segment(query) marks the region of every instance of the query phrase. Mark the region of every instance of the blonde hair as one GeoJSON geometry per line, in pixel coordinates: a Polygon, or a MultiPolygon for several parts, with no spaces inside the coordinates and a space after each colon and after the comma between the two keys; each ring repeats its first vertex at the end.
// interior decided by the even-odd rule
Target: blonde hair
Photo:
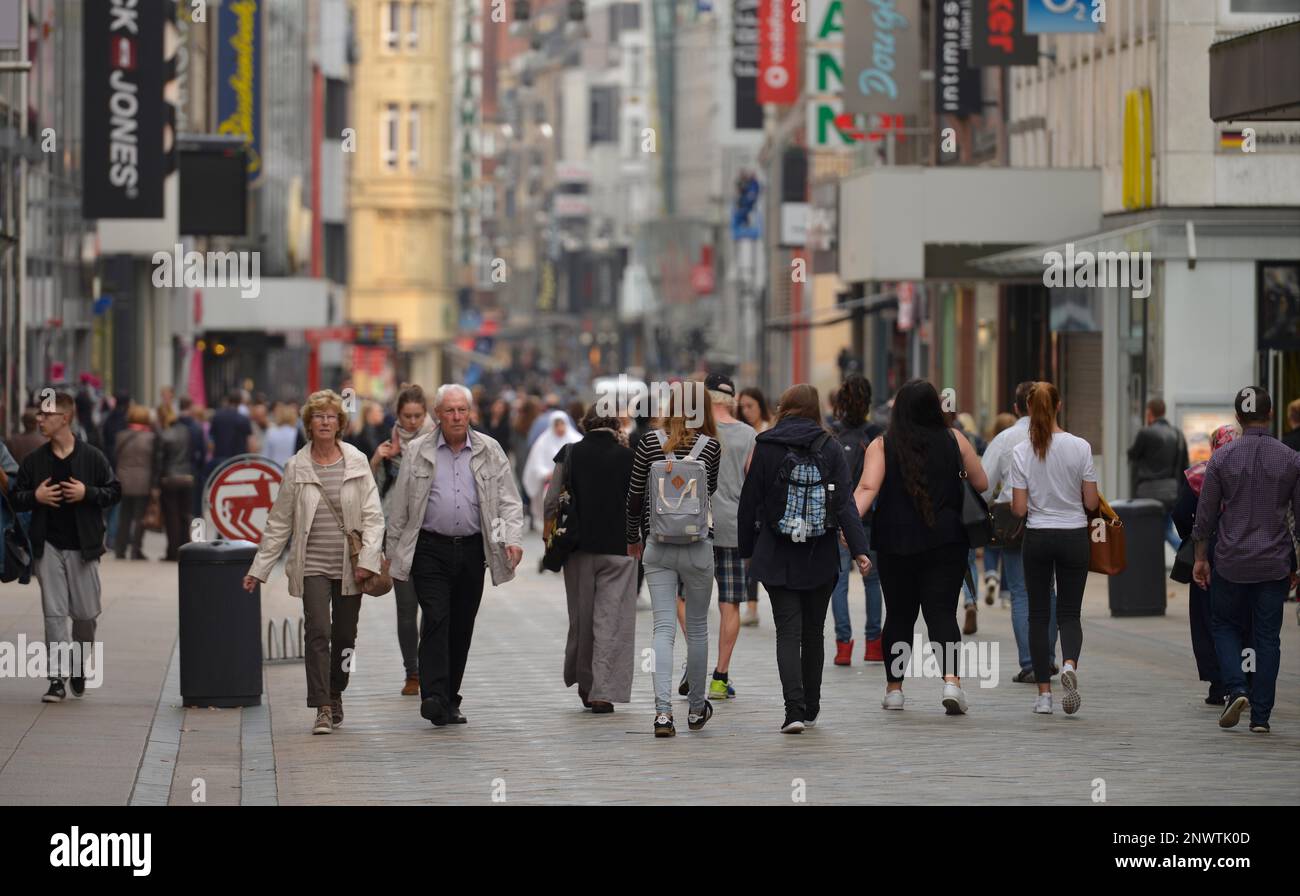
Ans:
{"type": "Polygon", "coordinates": [[[717,439],[717,430],[711,400],[699,402],[701,417],[699,425],[693,427],[685,415],[684,400],[685,389],[699,389],[698,395],[704,395],[703,383],[696,381],[681,381],[681,389],[669,389],[669,414],[659,419],[659,428],[664,429],[668,437],[664,449],[665,453],[673,453],[679,446],[693,446],[697,432],[717,439]]]}
{"type": "Polygon", "coordinates": [[[157,410],[158,421],[161,428],[168,428],[179,417],[169,404],[161,404],[157,410]]]}
{"type": "Polygon", "coordinates": [[[274,422],[278,425],[293,425],[297,422],[298,415],[293,406],[286,402],[276,404],[274,416],[274,422]]]}
{"type": "Polygon", "coordinates": [[[336,441],[340,440],[348,425],[349,419],[348,414],[343,410],[343,398],[332,390],[327,389],[312,393],[301,409],[301,419],[305,430],[310,436],[312,415],[330,410],[336,411],[339,418],[339,424],[335,435],[336,441]]]}
{"type": "Polygon", "coordinates": [[[137,404],[132,404],[127,413],[127,420],[129,424],[149,424],[151,421],[150,409],[145,406],[137,404]]]}

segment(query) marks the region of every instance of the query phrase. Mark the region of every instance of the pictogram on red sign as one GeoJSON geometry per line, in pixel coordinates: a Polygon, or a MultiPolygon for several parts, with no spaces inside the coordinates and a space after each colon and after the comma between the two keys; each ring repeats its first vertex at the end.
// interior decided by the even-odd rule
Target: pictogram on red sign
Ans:
{"type": "Polygon", "coordinates": [[[215,529],[224,538],[231,540],[244,540],[259,543],[283,478],[282,470],[277,464],[262,456],[247,454],[233,458],[215,471],[209,479],[205,491],[208,514],[215,529]]]}

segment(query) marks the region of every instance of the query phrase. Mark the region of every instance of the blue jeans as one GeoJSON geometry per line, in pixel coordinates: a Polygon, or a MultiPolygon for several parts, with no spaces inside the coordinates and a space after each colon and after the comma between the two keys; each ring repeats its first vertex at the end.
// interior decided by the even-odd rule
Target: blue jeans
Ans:
{"type": "MultiPolygon", "coordinates": [[[[847,548],[841,543],[839,549],[840,563],[839,576],[832,592],[831,603],[835,626],[835,636],[838,643],[852,641],[852,628],[848,602],[849,585],[854,564],[847,548]]],[[[882,595],[875,552],[868,551],[872,566],[867,576],[863,577],[866,608],[865,640],[870,641],[880,637],[882,629],[882,595]]],[[[870,540],[870,527],[867,531],[870,540]]]]}
{"type": "Polygon", "coordinates": [[[1280,633],[1285,602],[1289,591],[1289,580],[1255,583],[1233,583],[1216,573],[1211,574],[1211,625],[1224,688],[1229,695],[1247,694],[1250,701],[1252,724],[1268,723],[1275,700],[1276,681],[1280,665],[1280,633]],[[1247,685],[1243,659],[1243,648],[1254,646],[1255,662],[1253,680],[1247,685]],[[1253,639],[1248,633],[1253,623],[1253,639]]]}
{"type": "MultiPolygon", "coordinates": [[[[1017,647],[1019,667],[1022,671],[1032,669],[1032,660],[1030,652],[1028,591],[1025,580],[1023,556],[1020,550],[1007,549],[1002,551],[1003,567],[1008,589],[1011,594],[1012,624],[1017,647]]],[[[1053,586],[1051,602],[1052,606],[1049,628],[1049,639],[1053,660],[1055,659],[1058,637],[1056,618],[1056,592],[1053,586]]]]}
{"type": "Polygon", "coordinates": [[[1172,514],[1167,514],[1165,524],[1165,539],[1167,544],[1177,553],[1181,546],[1182,540],[1178,533],[1174,523],[1172,514]]]}
{"type": "Polygon", "coordinates": [[[977,603],[980,584],[982,580],[977,565],[977,549],[969,549],[968,562],[970,576],[969,581],[963,579],[964,606],[977,603]]]}
{"type": "Polygon", "coordinates": [[[713,589],[714,561],[712,541],[704,540],[690,544],[664,544],[654,541],[646,542],[642,559],[652,602],[654,663],[653,678],[657,713],[672,712],[673,657],[675,636],[677,629],[677,598],[679,578],[684,585],[687,653],[687,676],[689,683],[689,708],[700,711],[705,704],[708,648],[708,613],[713,589]]]}

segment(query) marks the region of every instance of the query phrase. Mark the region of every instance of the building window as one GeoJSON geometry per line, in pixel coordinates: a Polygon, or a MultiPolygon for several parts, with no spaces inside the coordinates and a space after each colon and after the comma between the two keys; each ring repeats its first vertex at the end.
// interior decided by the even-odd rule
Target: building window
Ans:
{"type": "Polygon", "coordinates": [[[394,52],[400,47],[400,19],[401,3],[397,0],[389,0],[384,7],[384,23],[383,28],[385,48],[390,52],[394,52]]]}
{"type": "Polygon", "coordinates": [[[328,78],[325,82],[325,131],[328,138],[333,139],[342,139],[344,129],[348,127],[348,83],[338,79],[328,78]]]}
{"type": "Polygon", "coordinates": [[[420,3],[413,3],[410,5],[409,18],[409,29],[407,35],[407,43],[409,49],[414,50],[419,47],[420,19],[420,3]]]}
{"type": "Polygon", "coordinates": [[[420,109],[416,106],[412,106],[408,111],[408,148],[407,167],[411,170],[418,170],[420,166],[420,109]]]}
{"type": "Polygon", "coordinates": [[[399,128],[399,111],[398,104],[386,104],[381,121],[381,132],[383,136],[382,161],[385,168],[389,170],[396,170],[398,164],[399,128]]]}
{"type": "Polygon", "coordinates": [[[613,86],[593,86],[590,95],[590,117],[589,144],[618,143],[618,111],[619,103],[618,88],[613,86]]]}

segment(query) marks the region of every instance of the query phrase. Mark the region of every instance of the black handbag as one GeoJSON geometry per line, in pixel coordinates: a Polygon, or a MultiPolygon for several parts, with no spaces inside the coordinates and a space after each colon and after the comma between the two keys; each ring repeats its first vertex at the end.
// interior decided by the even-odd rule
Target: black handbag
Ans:
{"type": "Polygon", "coordinates": [[[1183,540],[1176,555],[1170,577],[1173,581],[1182,584],[1190,584],[1193,580],[1193,573],[1195,561],[1195,542],[1190,536],[1183,540]]]}
{"type": "Polygon", "coordinates": [[[1025,525],[1025,518],[1016,516],[1012,511],[1012,505],[1010,501],[993,504],[992,511],[994,534],[993,546],[1013,550],[1018,550],[1022,547],[1025,525]]]}
{"type": "Polygon", "coordinates": [[[981,494],[970,484],[958,447],[958,464],[962,493],[961,521],[966,531],[971,549],[989,545],[994,539],[994,522],[987,504],[981,494]]]}
{"type": "Polygon", "coordinates": [[[543,568],[552,572],[560,572],[571,553],[577,549],[579,539],[577,511],[572,489],[571,445],[566,447],[564,456],[565,474],[563,488],[558,498],[556,515],[554,525],[546,539],[546,549],[542,561],[543,568]]]}

